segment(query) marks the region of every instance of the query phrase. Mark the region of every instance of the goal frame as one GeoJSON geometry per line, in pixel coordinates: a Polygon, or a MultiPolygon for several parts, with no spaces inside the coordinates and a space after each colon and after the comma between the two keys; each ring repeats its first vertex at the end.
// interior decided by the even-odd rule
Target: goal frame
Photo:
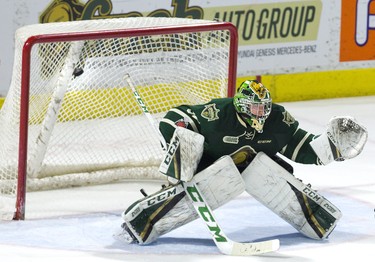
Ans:
{"type": "Polygon", "coordinates": [[[110,31],[106,30],[102,31],[78,32],[62,34],[53,34],[35,35],[28,38],[25,42],[22,51],[22,67],[21,84],[20,107],[19,145],[18,156],[18,167],[17,188],[16,205],[15,209],[14,220],[25,220],[25,214],[26,194],[27,172],[27,158],[28,136],[29,106],[30,71],[31,63],[31,50],[35,44],[54,42],[73,41],[88,40],[105,39],[119,37],[130,37],[156,35],[175,33],[185,33],[204,32],[216,30],[228,30],[230,33],[230,44],[228,64],[228,97],[233,96],[236,87],[237,65],[238,41],[238,34],[237,29],[231,22],[217,22],[215,23],[207,23],[188,25],[165,26],[125,29],[110,31]]]}

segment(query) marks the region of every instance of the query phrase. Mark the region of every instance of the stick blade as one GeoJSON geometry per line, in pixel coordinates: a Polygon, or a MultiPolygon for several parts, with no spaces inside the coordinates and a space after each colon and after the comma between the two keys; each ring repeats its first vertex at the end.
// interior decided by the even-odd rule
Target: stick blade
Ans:
{"type": "Polygon", "coordinates": [[[233,242],[231,243],[232,247],[230,250],[229,248],[226,250],[221,250],[224,254],[236,256],[245,256],[258,255],[271,252],[276,251],[278,250],[280,246],[280,241],[277,239],[273,239],[275,240],[270,240],[266,241],[249,243],[243,243],[233,242]]]}

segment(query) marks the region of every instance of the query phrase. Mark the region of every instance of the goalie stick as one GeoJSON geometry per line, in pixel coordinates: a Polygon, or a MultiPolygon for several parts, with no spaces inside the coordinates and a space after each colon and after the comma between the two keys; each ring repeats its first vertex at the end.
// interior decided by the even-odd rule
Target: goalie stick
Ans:
{"type": "Polygon", "coordinates": [[[149,112],[148,109],[143,101],[136,88],[133,84],[130,78],[130,76],[131,75],[127,74],[125,76],[126,83],[127,82],[131,89],[136,100],[138,104],[141,108],[144,114],[147,118],[148,120],[151,124],[156,133],[158,134],[159,138],[163,151],[167,151],[167,146],[165,141],[160,131],[157,126],[157,124],[149,112]]]}
{"type": "MultiPolygon", "coordinates": [[[[245,243],[236,242],[228,238],[224,233],[214,217],[213,213],[206,201],[203,195],[195,183],[191,181],[181,182],[195,209],[201,219],[206,225],[216,245],[221,253],[228,255],[245,256],[266,253],[278,250],[280,245],[279,240],[275,239],[266,241],[245,243]]],[[[136,100],[152,126],[159,136],[160,142],[164,151],[168,150],[167,149],[166,143],[156,124],[155,120],[153,119],[141,97],[132,82],[129,74],[125,74],[125,79],[131,89],[136,100]]]]}

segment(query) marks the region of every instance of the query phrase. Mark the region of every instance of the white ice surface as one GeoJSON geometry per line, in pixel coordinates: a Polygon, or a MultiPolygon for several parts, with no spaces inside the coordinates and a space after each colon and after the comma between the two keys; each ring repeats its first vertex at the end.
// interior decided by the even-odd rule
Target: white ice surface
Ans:
{"type": "Polygon", "coordinates": [[[343,217],[327,241],[318,241],[307,239],[286,223],[245,193],[214,212],[215,216],[226,234],[234,240],[244,242],[276,238],[280,239],[281,247],[277,252],[251,257],[231,257],[220,254],[202,222],[198,220],[192,222],[162,237],[155,243],[149,246],[127,245],[116,240],[113,235],[119,229],[121,222],[121,211],[142,196],[138,189],[143,188],[150,194],[159,189],[161,182],[140,181],[130,181],[107,185],[27,193],[26,221],[18,221],[0,222],[0,261],[54,262],[67,261],[180,261],[294,261],[372,261],[375,257],[375,119],[373,115],[375,111],[375,96],[288,103],[282,103],[300,123],[301,127],[313,133],[320,133],[332,115],[352,115],[368,128],[369,138],[363,152],[356,158],[342,162],[336,162],[324,167],[316,166],[293,164],[296,176],[309,183],[322,194],[342,210],[343,217]]]}

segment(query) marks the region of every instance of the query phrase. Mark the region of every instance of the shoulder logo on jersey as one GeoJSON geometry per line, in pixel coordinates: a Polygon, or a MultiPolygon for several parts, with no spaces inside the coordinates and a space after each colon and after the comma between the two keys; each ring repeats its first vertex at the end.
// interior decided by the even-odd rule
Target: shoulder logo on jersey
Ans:
{"type": "Polygon", "coordinates": [[[205,105],[205,107],[203,110],[202,109],[201,116],[209,121],[213,121],[219,119],[218,114],[220,111],[220,110],[216,108],[216,104],[214,102],[213,104],[205,105]]]}
{"type": "Polygon", "coordinates": [[[244,139],[249,140],[253,140],[253,139],[255,135],[255,129],[253,132],[249,132],[245,131],[242,135],[236,136],[224,136],[223,138],[223,142],[229,144],[238,144],[241,137],[244,137],[244,139]]]}
{"type": "Polygon", "coordinates": [[[282,113],[284,117],[283,120],[283,122],[289,126],[294,123],[295,123],[295,120],[291,114],[290,115],[288,111],[285,111],[282,113]]]}

